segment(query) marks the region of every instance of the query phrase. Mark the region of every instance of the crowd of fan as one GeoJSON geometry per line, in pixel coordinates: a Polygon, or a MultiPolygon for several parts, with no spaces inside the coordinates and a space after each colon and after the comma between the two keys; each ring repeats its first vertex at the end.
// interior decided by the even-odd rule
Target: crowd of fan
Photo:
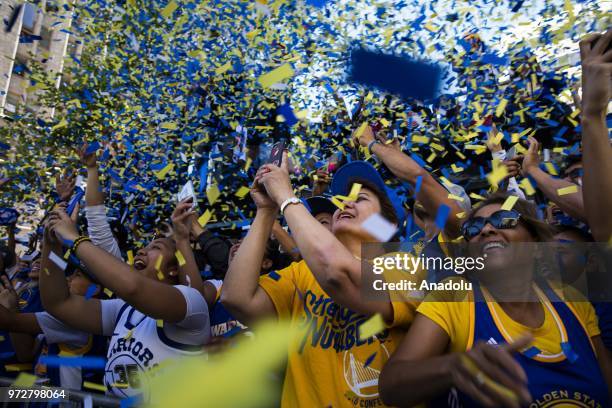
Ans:
{"type": "MultiPolygon", "coordinates": [[[[2,289],[0,293],[1,375],[7,377],[29,370],[49,385],[90,390],[85,384],[103,384],[111,395],[124,398],[142,393],[138,373],[154,371],[164,360],[210,353],[232,353],[231,343],[259,321],[268,318],[286,319],[301,332],[288,351],[280,404],[286,407],[411,405],[452,406],[528,406],[567,393],[566,401],[581,400],[584,406],[610,407],[612,312],[606,303],[561,301],[546,283],[535,282],[534,264],[504,256],[502,249],[515,242],[608,242],[612,235],[612,161],[606,116],[612,88],[611,30],[602,35],[590,35],[580,43],[582,66],[582,99],[577,98],[580,149],[565,156],[561,177],[550,174],[540,158],[543,136],[537,132],[524,141],[521,155],[506,150],[496,126],[510,127],[512,123],[497,124],[494,114],[487,118],[489,159],[503,173],[477,205],[472,206],[467,184],[483,180],[466,180],[463,187],[427,170],[378,122],[329,123],[329,128],[350,128],[353,143],[376,162],[333,159],[317,172],[310,189],[296,196],[290,179],[291,158],[285,153],[280,166],[270,163],[259,165],[250,192],[257,212],[244,237],[228,237],[200,225],[192,198],[178,202],[168,225],[158,225],[151,243],[133,252],[110,226],[99,179],[97,154],[84,145],[78,152],[88,177],[83,201],[72,206],[76,177],[67,173],[56,180],[57,200],[21,257],[16,257],[15,218],[7,228],[9,241],[0,247],[2,289]],[[475,284],[468,302],[422,302],[412,299],[371,302],[362,297],[361,244],[375,240],[364,222],[377,213],[398,230],[392,240],[418,242],[424,254],[444,253],[444,242],[467,242],[480,245],[491,257],[505,260],[486,264],[501,286],[511,285],[518,274],[524,279],[520,291],[538,296],[541,301],[501,301],[487,283],[468,275],[461,277],[475,284]],[[105,356],[105,369],[44,364],[40,356],[105,356]],[[367,339],[359,338],[359,326],[380,314],[385,330],[367,339]],[[409,184],[413,192],[408,208],[405,198],[393,193],[384,179],[409,184]],[[509,196],[518,198],[508,209],[509,196]]],[[[483,106],[503,94],[508,100],[507,111],[547,109],[555,104],[555,84],[524,64],[507,86],[484,87],[495,73],[471,69],[461,80],[474,100],[483,106]]],[[[434,110],[412,115],[422,123],[435,116],[439,127],[459,127],[475,113],[457,101],[441,99],[434,110]]],[[[465,38],[474,53],[482,45],[477,38],[465,38]]],[[[390,117],[397,106],[388,106],[390,117]]]]}

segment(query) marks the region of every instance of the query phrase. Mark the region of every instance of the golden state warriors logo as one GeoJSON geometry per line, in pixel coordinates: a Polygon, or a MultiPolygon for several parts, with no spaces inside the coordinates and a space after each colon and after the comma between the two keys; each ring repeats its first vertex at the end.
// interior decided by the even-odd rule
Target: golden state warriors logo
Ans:
{"type": "Polygon", "coordinates": [[[359,350],[359,358],[350,350],[344,351],[343,363],[344,377],[347,384],[353,393],[357,396],[363,398],[369,398],[378,397],[379,393],[378,388],[378,381],[382,368],[389,358],[389,353],[386,347],[382,344],[378,344],[374,343],[375,347],[367,347],[372,349],[373,353],[369,355],[362,350],[359,350]],[[365,360],[362,358],[365,354],[365,360]]]}
{"type": "Polygon", "coordinates": [[[529,408],[603,408],[604,406],[600,403],[586,394],[581,392],[564,390],[555,390],[540,396],[529,405],[529,408]]]}

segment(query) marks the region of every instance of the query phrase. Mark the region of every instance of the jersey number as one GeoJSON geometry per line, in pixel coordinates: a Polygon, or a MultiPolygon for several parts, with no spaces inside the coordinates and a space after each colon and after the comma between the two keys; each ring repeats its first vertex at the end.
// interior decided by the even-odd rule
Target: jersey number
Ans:
{"type": "Polygon", "coordinates": [[[114,367],[114,373],[118,375],[120,384],[128,384],[132,388],[140,388],[141,382],[138,374],[139,372],[137,365],[118,365],[114,367]]]}

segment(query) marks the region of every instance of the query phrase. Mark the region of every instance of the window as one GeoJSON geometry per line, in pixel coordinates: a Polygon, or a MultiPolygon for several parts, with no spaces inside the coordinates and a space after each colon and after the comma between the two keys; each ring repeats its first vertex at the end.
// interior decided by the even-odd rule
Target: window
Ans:
{"type": "Polygon", "coordinates": [[[38,11],[38,7],[30,3],[27,2],[23,4],[23,10],[22,29],[30,33],[33,33],[36,22],[36,19],[38,11]]]}

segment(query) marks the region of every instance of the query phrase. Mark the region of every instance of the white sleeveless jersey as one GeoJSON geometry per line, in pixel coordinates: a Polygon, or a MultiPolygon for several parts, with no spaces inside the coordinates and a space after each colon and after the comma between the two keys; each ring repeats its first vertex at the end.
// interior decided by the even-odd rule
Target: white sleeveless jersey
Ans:
{"type": "MultiPolygon", "coordinates": [[[[210,326],[207,319],[205,327],[192,330],[187,330],[173,324],[159,325],[155,319],[146,316],[127,304],[124,304],[118,313],[114,331],[109,344],[104,380],[108,393],[122,398],[135,396],[142,393],[148,388],[146,382],[157,372],[156,367],[165,360],[174,359],[184,356],[195,356],[203,354],[202,347],[209,338],[210,326]],[[186,342],[182,343],[172,340],[179,338],[186,342]]],[[[149,396],[144,394],[144,402],[148,401],[149,396]]]]}

